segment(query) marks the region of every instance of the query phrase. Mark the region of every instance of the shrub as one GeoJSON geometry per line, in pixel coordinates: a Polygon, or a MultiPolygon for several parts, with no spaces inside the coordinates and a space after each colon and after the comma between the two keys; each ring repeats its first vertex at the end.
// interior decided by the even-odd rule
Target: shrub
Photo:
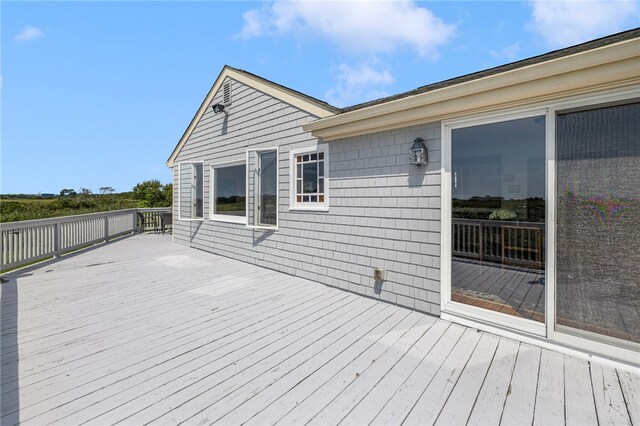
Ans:
{"type": "Polygon", "coordinates": [[[514,212],[510,210],[504,209],[497,209],[492,212],[489,217],[490,220],[497,220],[512,221],[517,219],[517,214],[514,212]]]}

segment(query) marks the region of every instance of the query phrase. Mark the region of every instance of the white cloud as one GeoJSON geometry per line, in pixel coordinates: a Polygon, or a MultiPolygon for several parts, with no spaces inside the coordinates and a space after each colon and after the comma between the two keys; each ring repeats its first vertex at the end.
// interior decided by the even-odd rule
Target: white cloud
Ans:
{"type": "Polygon", "coordinates": [[[326,93],[324,98],[331,104],[340,107],[351,105],[362,102],[383,97],[389,94],[381,88],[393,83],[394,79],[389,71],[382,69],[375,69],[380,64],[371,64],[367,63],[354,68],[346,64],[342,64],[338,67],[337,86],[326,93]]]}
{"type": "Polygon", "coordinates": [[[15,35],[14,39],[17,41],[28,41],[43,37],[44,37],[44,32],[38,28],[33,26],[27,25],[23,29],[19,34],[15,35]]]}
{"type": "Polygon", "coordinates": [[[496,59],[501,60],[505,59],[509,61],[514,61],[518,56],[521,50],[520,42],[516,42],[516,43],[498,50],[493,50],[493,49],[489,51],[490,55],[496,59]]]}
{"type": "Polygon", "coordinates": [[[549,46],[556,47],[563,47],[587,41],[596,38],[632,28],[637,26],[640,14],[640,3],[636,1],[602,1],[572,0],[558,1],[532,0],[533,9],[531,20],[528,25],[529,29],[542,37],[549,46]]]}
{"type": "Polygon", "coordinates": [[[328,39],[345,49],[367,53],[389,52],[403,46],[409,46],[423,56],[434,55],[437,48],[445,44],[454,36],[455,26],[444,22],[425,7],[421,7],[409,0],[390,1],[333,1],[329,2],[311,1],[292,2],[286,1],[277,1],[265,3],[262,8],[250,10],[244,13],[244,29],[236,36],[246,38],[270,35],[294,34],[315,36],[328,39]]]}

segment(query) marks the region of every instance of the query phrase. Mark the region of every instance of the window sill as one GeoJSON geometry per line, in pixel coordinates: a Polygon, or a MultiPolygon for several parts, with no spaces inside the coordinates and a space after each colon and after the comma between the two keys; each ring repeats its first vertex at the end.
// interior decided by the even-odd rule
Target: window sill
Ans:
{"type": "Polygon", "coordinates": [[[247,226],[248,229],[264,231],[278,231],[279,228],[276,226],[271,226],[258,225],[254,226],[247,226]]]}
{"type": "Polygon", "coordinates": [[[289,211],[300,212],[327,212],[329,211],[329,207],[321,206],[293,206],[289,208],[289,211]]]}
{"type": "Polygon", "coordinates": [[[239,224],[246,225],[247,221],[245,216],[240,216],[220,215],[212,215],[210,218],[211,221],[230,223],[234,223],[239,224]]]}

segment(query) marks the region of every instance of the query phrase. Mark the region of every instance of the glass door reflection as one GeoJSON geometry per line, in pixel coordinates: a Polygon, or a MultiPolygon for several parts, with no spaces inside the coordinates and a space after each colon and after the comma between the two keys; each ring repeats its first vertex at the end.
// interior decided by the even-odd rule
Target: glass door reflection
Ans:
{"type": "Polygon", "coordinates": [[[453,129],[451,134],[452,228],[451,300],[483,309],[544,323],[545,305],[545,116],[539,116],[495,123],[453,129]]]}

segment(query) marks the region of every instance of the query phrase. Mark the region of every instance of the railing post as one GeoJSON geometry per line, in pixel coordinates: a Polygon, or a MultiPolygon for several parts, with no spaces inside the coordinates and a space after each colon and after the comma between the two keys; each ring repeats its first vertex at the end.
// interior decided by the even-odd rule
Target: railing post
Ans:
{"type": "Polygon", "coordinates": [[[107,242],[109,241],[109,217],[107,214],[104,218],[104,241],[107,242]]]}
{"type": "Polygon", "coordinates": [[[480,223],[478,227],[479,231],[479,257],[480,261],[484,261],[484,224],[481,220],[480,223]]]}
{"type": "Polygon", "coordinates": [[[133,222],[132,229],[134,233],[136,232],[137,228],[137,210],[133,210],[133,214],[132,212],[133,218],[133,222]]]}
{"type": "Polygon", "coordinates": [[[61,224],[59,221],[55,223],[54,236],[54,248],[55,252],[54,256],[58,259],[61,255],[61,224]]]}

